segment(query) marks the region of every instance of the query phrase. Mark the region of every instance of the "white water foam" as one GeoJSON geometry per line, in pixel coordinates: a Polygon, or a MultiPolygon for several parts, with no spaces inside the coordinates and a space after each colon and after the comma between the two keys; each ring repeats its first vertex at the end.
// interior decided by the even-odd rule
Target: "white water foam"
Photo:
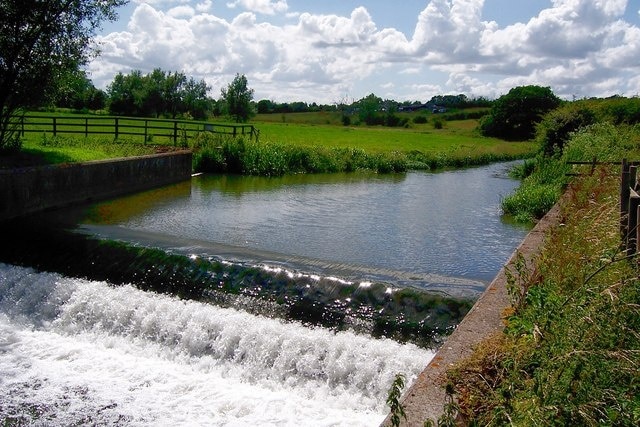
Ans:
{"type": "Polygon", "coordinates": [[[404,373],[411,382],[431,358],[432,353],[414,346],[348,333],[339,333],[256,316],[243,312],[141,291],[129,286],[113,287],[106,283],[66,278],[56,274],[38,272],[0,263],[0,420],[19,419],[35,425],[106,424],[128,425],[289,426],[368,426],[380,424],[387,410],[384,402],[395,373],[404,373]]]}

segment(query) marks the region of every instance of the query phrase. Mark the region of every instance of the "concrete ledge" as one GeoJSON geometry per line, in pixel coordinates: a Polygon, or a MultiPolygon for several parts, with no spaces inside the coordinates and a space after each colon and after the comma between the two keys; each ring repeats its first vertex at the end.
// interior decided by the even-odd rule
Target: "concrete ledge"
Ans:
{"type": "MultiPolygon", "coordinates": [[[[557,203],[537,224],[514,252],[506,265],[500,271],[456,329],[446,341],[404,396],[402,401],[407,419],[402,419],[401,426],[422,426],[425,420],[437,421],[443,413],[443,409],[446,402],[446,371],[465,358],[471,355],[475,347],[483,341],[504,328],[503,313],[511,305],[506,286],[507,284],[506,269],[514,263],[518,253],[522,254],[528,266],[539,252],[549,229],[558,224],[560,216],[560,203],[557,203]]],[[[389,415],[381,425],[391,426],[389,415]]]]}
{"type": "Polygon", "coordinates": [[[44,210],[113,197],[190,179],[192,168],[192,154],[189,150],[177,152],[100,161],[0,170],[0,221],[44,210]]]}

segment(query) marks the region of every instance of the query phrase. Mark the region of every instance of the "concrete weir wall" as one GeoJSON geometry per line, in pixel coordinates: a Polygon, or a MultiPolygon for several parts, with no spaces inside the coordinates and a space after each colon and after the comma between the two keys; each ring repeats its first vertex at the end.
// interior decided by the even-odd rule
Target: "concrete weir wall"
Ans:
{"type": "Polygon", "coordinates": [[[0,170],[0,221],[44,210],[113,197],[190,179],[192,167],[192,154],[189,150],[170,153],[99,161],[0,170]]]}
{"type": "MultiPolygon", "coordinates": [[[[443,413],[447,397],[445,390],[447,370],[471,355],[476,346],[491,336],[504,330],[504,312],[511,304],[507,289],[507,269],[516,274],[514,264],[520,254],[529,268],[543,245],[545,238],[552,228],[558,224],[560,219],[560,206],[569,193],[565,193],[563,197],[530,232],[512,255],[508,261],[455,330],[449,337],[403,397],[402,403],[407,417],[400,422],[401,427],[423,426],[425,421],[432,420],[437,426],[437,421],[443,413]]],[[[391,419],[388,415],[382,424],[383,427],[391,426],[391,419]]]]}

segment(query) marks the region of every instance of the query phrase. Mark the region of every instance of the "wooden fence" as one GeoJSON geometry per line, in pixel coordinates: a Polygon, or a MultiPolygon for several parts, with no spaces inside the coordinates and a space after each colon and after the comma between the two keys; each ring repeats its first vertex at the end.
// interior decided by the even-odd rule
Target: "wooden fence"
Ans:
{"type": "Polygon", "coordinates": [[[622,240],[622,244],[628,255],[635,254],[638,250],[638,243],[640,240],[640,229],[638,226],[640,214],[640,185],[638,182],[638,169],[640,162],[628,162],[625,158],[622,162],[620,197],[621,202],[620,207],[620,231],[622,240]]]}
{"type": "Polygon", "coordinates": [[[180,141],[186,142],[200,132],[209,132],[234,136],[247,135],[258,140],[260,132],[252,125],[239,125],[217,124],[201,121],[139,118],[104,116],[61,116],[39,115],[26,115],[18,118],[16,125],[19,132],[23,136],[27,133],[48,133],[56,136],[60,134],[95,135],[113,135],[115,139],[124,136],[142,137],[145,142],[151,141],[155,138],[168,138],[175,146],[180,141]]]}

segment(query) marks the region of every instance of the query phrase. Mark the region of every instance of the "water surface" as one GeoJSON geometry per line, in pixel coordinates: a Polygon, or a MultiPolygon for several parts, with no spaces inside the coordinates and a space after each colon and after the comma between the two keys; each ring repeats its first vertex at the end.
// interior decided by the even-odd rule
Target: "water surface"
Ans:
{"type": "Polygon", "coordinates": [[[84,220],[91,232],[124,239],[135,234],[135,240],[146,240],[170,247],[213,255],[280,264],[299,270],[319,270],[323,274],[336,274],[352,280],[389,280],[397,283],[457,293],[461,289],[477,293],[492,279],[529,230],[503,221],[499,207],[500,199],[519,184],[507,176],[508,164],[495,164],[483,167],[437,173],[415,172],[399,175],[354,174],[304,175],[271,178],[218,175],[204,175],[193,178],[190,185],[182,184],[96,205],[84,220]]]}

